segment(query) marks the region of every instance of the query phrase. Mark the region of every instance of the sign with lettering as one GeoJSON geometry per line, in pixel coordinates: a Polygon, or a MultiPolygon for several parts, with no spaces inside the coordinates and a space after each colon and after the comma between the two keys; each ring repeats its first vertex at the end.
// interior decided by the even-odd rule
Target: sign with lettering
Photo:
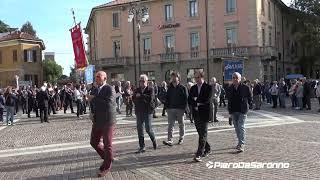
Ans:
{"type": "Polygon", "coordinates": [[[166,29],[175,28],[180,27],[180,23],[176,23],[174,24],[169,24],[159,25],[158,28],[159,30],[166,29]]]}
{"type": "Polygon", "coordinates": [[[232,74],[235,72],[239,72],[242,76],[244,66],[243,61],[244,60],[235,60],[237,61],[231,60],[225,60],[224,63],[224,80],[227,81],[231,81],[232,79],[232,74]]]}

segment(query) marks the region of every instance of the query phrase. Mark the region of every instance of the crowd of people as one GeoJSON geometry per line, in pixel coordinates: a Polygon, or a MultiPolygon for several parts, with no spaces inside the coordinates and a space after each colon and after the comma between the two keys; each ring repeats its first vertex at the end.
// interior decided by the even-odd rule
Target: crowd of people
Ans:
{"type": "Polygon", "coordinates": [[[6,125],[14,125],[14,117],[18,112],[22,108],[22,114],[27,114],[28,118],[31,118],[31,112],[34,112],[36,116],[40,118],[41,123],[45,122],[49,123],[48,116],[52,114],[57,114],[57,111],[63,110],[65,114],[68,108],[71,108],[71,113],[75,113],[79,118],[81,114],[86,114],[87,104],[88,106],[88,101],[86,96],[88,92],[86,86],[83,84],[78,84],[74,85],[70,83],[61,87],[54,86],[50,84],[45,83],[39,88],[36,86],[24,86],[17,88],[10,86],[4,89],[0,89],[0,121],[3,121],[3,112],[6,111],[6,125]],[[77,112],[74,111],[73,106],[74,102],[77,106],[77,112]]]}
{"type": "Polygon", "coordinates": [[[42,123],[49,122],[48,116],[62,110],[66,113],[68,108],[79,117],[89,109],[90,118],[93,123],[90,143],[104,161],[100,169],[99,176],[105,176],[110,170],[113,159],[112,150],[112,140],[115,128],[116,114],[121,114],[122,106],[126,104],[126,116],[131,117],[135,113],[137,131],[139,143],[138,154],[146,151],[144,139],[144,130],[149,136],[155,151],[158,147],[156,136],[152,126],[152,119],[157,117],[155,109],[163,103],[162,116],[167,116],[168,124],[166,141],[161,142],[167,146],[174,146],[173,132],[176,120],[179,127],[179,136],[177,144],[181,146],[184,142],[185,130],[185,119],[189,118],[196,128],[199,137],[197,150],[194,157],[194,161],[199,162],[211,153],[211,147],[207,140],[208,123],[219,122],[217,117],[218,107],[225,106],[230,114],[229,124],[234,126],[235,131],[238,141],[236,148],[237,152],[243,152],[245,141],[245,123],[249,109],[260,110],[264,100],[268,104],[273,104],[272,108],[278,108],[278,101],[281,108],[286,108],[286,97],[290,97],[292,104],[292,108],[301,110],[305,108],[311,110],[311,98],[316,96],[320,102],[320,82],[314,83],[308,81],[304,78],[288,81],[280,79],[279,83],[275,81],[271,83],[266,82],[262,83],[258,80],[249,81],[236,72],[232,76],[232,80],[229,84],[221,85],[214,76],[208,82],[204,82],[204,72],[198,72],[194,73],[195,83],[190,82],[185,85],[181,83],[181,78],[179,72],[173,72],[170,76],[170,82],[163,81],[160,86],[150,80],[147,75],[141,74],[137,88],[128,81],[124,82],[116,81],[111,84],[107,84],[107,76],[104,71],[100,71],[95,75],[96,82],[89,87],[83,84],[69,84],[59,87],[45,83],[39,89],[35,86],[18,88],[8,87],[4,90],[0,90],[0,117],[2,122],[4,108],[7,113],[7,125],[14,125],[14,116],[21,106],[22,112],[30,118],[32,110],[42,123]],[[76,113],[73,108],[74,102],[78,108],[76,113]]]}

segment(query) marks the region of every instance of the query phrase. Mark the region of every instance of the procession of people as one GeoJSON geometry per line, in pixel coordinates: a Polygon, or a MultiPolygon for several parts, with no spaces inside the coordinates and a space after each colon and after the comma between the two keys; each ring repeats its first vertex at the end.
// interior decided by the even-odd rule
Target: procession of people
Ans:
{"type": "Polygon", "coordinates": [[[233,72],[232,79],[228,85],[221,85],[214,76],[207,83],[204,79],[204,72],[196,71],[194,75],[194,82],[189,82],[185,85],[182,84],[179,72],[171,73],[169,82],[163,81],[159,87],[145,74],[140,75],[138,86],[134,87],[129,80],[123,83],[119,81],[109,84],[106,72],[98,71],[95,77],[96,82],[89,87],[84,84],[75,84],[69,83],[61,87],[55,85],[44,83],[41,87],[31,86],[17,88],[7,87],[4,91],[0,89],[0,121],[3,121],[3,114],[6,110],[6,125],[14,125],[14,117],[21,106],[22,112],[31,118],[31,111],[39,118],[41,123],[50,122],[49,116],[56,114],[61,110],[65,114],[70,107],[70,112],[79,118],[89,110],[89,116],[93,123],[90,144],[97,152],[103,161],[100,170],[99,177],[105,176],[110,170],[113,162],[112,139],[114,135],[116,120],[116,114],[120,114],[124,103],[127,117],[132,117],[135,113],[138,142],[138,149],[135,153],[142,153],[146,151],[144,139],[144,132],[146,132],[151,140],[154,150],[158,149],[159,144],[153,126],[153,118],[157,118],[156,113],[157,107],[163,104],[162,116],[168,121],[167,139],[163,141],[164,146],[175,146],[173,135],[176,120],[179,128],[179,137],[176,144],[181,146],[184,142],[185,130],[185,122],[187,117],[194,124],[198,134],[198,144],[194,158],[194,162],[200,162],[212,152],[211,146],[208,142],[208,124],[219,122],[217,115],[222,105],[226,106],[225,98],[227,102],[227,110],[230,115],[229,124],[234,126],[237,142],[235,149],[239,154],[245,150],[245,139],[246,135],[245,124],[249,109],[260,110],[264,101],[268,104],[272,104],[272,108],[277,108],[279,103],[281,108],[286,108],[286,97],[289,95],[293,110],[311,109],[310,99],[313,92],[320,102],[320,81],[313,85],[304,78],[287,82],[281,78],[279,83],[275,81],[271,83],[266,82],[262,83],[257,79],[251,82],[247,80],[238,72],[233,72]],[[76,113],[72,104],[76,104],[76,113]]]}

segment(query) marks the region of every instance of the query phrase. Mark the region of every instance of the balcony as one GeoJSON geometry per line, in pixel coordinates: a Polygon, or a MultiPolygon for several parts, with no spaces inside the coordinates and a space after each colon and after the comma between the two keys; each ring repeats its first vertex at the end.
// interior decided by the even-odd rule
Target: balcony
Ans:
{"type": "Polygon", "coordinates": [[[236,56],[248,56],[249,54],[249,48],[247,47],[229,47],[227,48],[215,48],[210,50],[211,56],[212,57],[219,57],[236,56]]]}
{"type": "Polygon", "coordinates": [[[180,59],[180,53],[176,52],[168,52],[166,53],[160,54],[160,61],[161,63],[174,62],[178,62],[180,59]]]}
{"type": "Polygon", "coordinates": [[[119,66],[125,66],[129,64],[129,62],[130,58],[128,57],[114,57],[112,58],[104,58],[97,61],[96,62],[97,65],[100,66],[114,67],[119,66]]]}
{"type": "Polygon", "coordinates": [[[242,46],[238,47],[220,48],[211,49],[210,52],[211,57],[215,58],[216,57],[234,57],[232,56],[239,57],[258,56],[266,57],[277,56],[278,56],[277,53],[276,49],[273,47],[268,46],[264,47],[252,46],[247,46],[241,47],[242,46]]]}

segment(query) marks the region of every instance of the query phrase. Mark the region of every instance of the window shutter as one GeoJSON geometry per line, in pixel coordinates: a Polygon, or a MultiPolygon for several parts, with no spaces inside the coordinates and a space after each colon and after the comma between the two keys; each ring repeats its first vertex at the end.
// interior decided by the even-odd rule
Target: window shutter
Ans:
{"type": "Polygon", "coordinates": [[[28,55],[27,50],[24,50],[24,60],[26,63],[28,59],[28,55]]]}
{"type": "Polygon", "coordinates": [[[35,50],[33,50],[33,62],[37,62],[37,51],[35,50]]]}

